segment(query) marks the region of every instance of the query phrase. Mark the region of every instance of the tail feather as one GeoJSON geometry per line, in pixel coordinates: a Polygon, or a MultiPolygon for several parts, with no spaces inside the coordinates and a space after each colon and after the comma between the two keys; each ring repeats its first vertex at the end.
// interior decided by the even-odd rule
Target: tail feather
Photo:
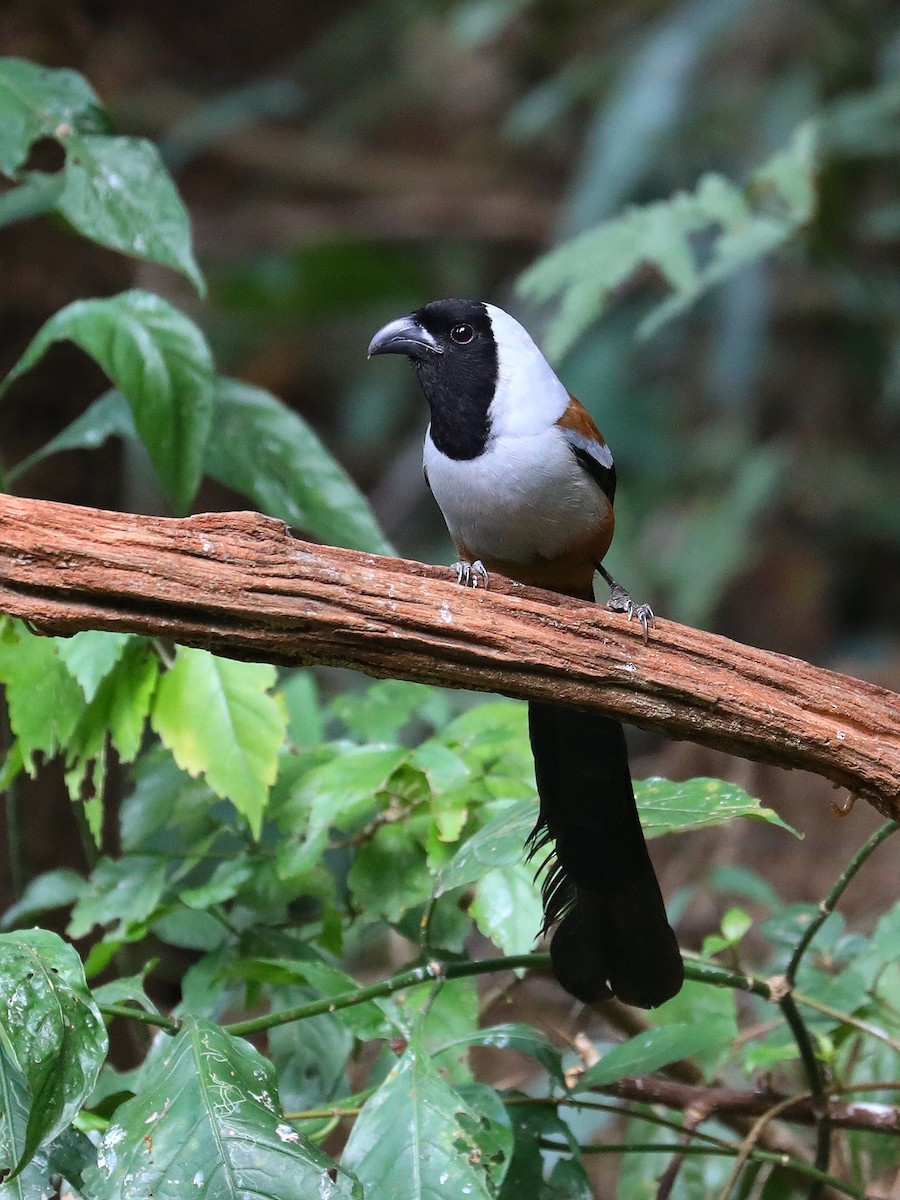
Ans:
{"type": "Polygon", "coordinates": [[[624,1002],[646,1008],[655,1007],[678,992],[683,982],[683,964],[639,824],[622,725],[609,718],[538,702],[529,703],[529,724],[540,802],[539,820],[528,842],[531,855],[551,844],[542,888],[545,930],[559,921],[551,942],[551,955],[557,977],[566,990],[587,1003],[616,996],[624,1002]]]}

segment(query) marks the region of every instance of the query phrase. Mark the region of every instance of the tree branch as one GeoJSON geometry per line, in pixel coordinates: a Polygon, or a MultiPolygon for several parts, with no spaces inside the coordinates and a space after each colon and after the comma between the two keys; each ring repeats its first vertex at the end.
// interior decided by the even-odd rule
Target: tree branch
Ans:
{"type": "Polygon", "coordinates": [[[283,523],[254,513],[201,514],[181,520],[120,514],[4,495],[0,500],[0,610],[25,619],[41,632],[66,635],[87,628],[125,630],[207,648],[221,655],[294,665],[318,663],[352,667],[370,674],[561,702],[614,715],[634,725],[750,758],[813,771],[874,804],[886,817],[900,818],[900,697],[880,687],[659,619],[645,645],[639,625],[603,608],[492,578],[490,592],[463,590],[452,581],[449,570],[309,544],[292,538],[283,523]]]}
{"type": "MultiPolygon", "coordinates": [[[[649,1075],[622,1079],[610,1084],[592,1088],[594,1092],[633,1102],[659,1105],[684,1112],[694,1109],[702,1110],[709,1117],[758,1117],[778,1106],[778,1120],[805,1125],[814,1125],[819,1118],[815,1099],[808,1095],[794,1099],[784,1094],[766,1089],[732,1089],[714,1086],[693,1085],[649,1075]]],[[[864,1102],[844,1102],[829,1096],[827,1112],[832,1125],[837,1128],[861,1130],[896,1135],[900,1132],[900,1107],[864,1102]]]]}

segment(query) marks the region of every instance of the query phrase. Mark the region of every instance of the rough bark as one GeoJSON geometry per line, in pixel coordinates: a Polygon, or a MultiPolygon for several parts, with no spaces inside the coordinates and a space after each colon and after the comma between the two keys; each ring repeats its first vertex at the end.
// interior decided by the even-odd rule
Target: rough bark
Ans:
{"type": "Polygon", "coordinates": [[[603,608],[493,578],[488,592],[457,587],[449,570],[306,543],[291,537],[283,523],[249,512],[203,514],[183,519],[126,515],[4,495],[0,500],[0,610],[25,619],[38,631],[65,635],[87,628],[125,630],[207,648],[223,655],[286,664],[332,663],[368,673],[558,702],[613,714],[634,725],[755,759],[810,770],[864,798],[889,817],[900,817],[900,697],[878,686],[660,619],[645,645],[639,625],[603,608]]]}

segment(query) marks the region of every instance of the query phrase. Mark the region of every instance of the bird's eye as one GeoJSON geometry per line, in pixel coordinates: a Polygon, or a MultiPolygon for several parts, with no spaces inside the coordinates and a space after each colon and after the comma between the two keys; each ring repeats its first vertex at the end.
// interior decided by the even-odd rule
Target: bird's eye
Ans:
{"type": "Polygon", "coordinates": [[[461,323],[454,326],[450,332],[451,339],[456,343],[462,345],[470,343],[474,337],[474,330],[473,326],[467,323],[461,323]]]}

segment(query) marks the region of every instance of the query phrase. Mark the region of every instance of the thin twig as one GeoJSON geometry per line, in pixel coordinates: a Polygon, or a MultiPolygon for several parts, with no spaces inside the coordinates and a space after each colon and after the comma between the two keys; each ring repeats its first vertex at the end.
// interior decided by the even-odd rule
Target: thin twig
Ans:
{"type": "Polygon", "coordinates": [[[879,845],[900,828],[900,822],[892,820],[882,825],[855,854],[841,873],[824,899],[819,903],[819,912],[810,923],[797,945],[785,972],[785,977],[789,986],[793,988],[802,957],[825,922],[834,910],[839,899],[859,870],[879,845]]]}

